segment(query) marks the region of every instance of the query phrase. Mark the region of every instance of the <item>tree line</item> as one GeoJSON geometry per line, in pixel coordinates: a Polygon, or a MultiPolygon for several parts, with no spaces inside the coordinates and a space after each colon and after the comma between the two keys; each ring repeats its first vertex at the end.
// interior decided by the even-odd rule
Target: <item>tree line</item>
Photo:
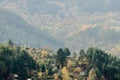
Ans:
{"type": "Polygon", "coordinates": [[[32,49],[27,48],[23,49],[19,46],[15,46],[13,42],[10,39],[8,42],[4,43],[0,43],[0,80],[12,80],[17,74],[18,80],[27,80],[25,79],[30,78],[33,80],[51,80],[49,79],[58,80],[68,80],[72,79],[81,80],[120,80],[120,59],[117,57],[111,55],[100,49],[91,47],[86,51],[85,52],[82,48],[79,53],[73,53],[67,48],[61,49],[63,48],[57,49],[59,50],[55,53],[50,50],[46,49],[47,54],[41,50],[37,49],[32,49]],[[44,56],[42,55],[43,53],[44,55],[44,56]]]}

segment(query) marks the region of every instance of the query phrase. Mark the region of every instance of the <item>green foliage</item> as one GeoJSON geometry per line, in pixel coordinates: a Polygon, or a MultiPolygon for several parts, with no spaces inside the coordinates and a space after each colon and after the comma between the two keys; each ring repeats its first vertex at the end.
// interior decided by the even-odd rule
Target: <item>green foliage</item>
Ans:
{"type": "Polygon", "coordinates": [[[95,48],[89,48],[86,54],[86,56],[89,60],[90,63],[88,67],[88,72],[90,69],[91,68],[96,67],[97,77],[100,78],[103,74],[105,77],[106,78],[109,80],[119,80],[119,77],[116,77],[116,75],[119,76],[120,72],[120,67],[119,63],[120,65],[120,60],[117,58],[110,55],[109,55],[103,51],[99,49],[95,48]]]}
{"type": "Polygon", "coordinates": [[[79,55],[84,55],[85,53],[83,49],[81,49],[79,55]]]}
{"type": "MultiPolygon", "coordinates": [[[[34,80],[38,80],[38,78],[46,79],[47,80],[49,78],[53,78],[54,75],[58,75],[58,78],[61,77],[65,79],[65,80],[69,79],[70,75],[72,77],[74,77],[75,73],[75,68],[78,67],[79,67],[80,71],[81,73],[81,71],[85,73],[83,76],[79,75],[76,77],[86,78],[86,80],[106,80],[104,79],[111,80],[120,80],[120,59],[111,55],[109,55],[105,52],[97,48],[89,48],[85,54],[85,52],[82,48],[80,51],[79,59],[74,59],[74,57],[69,57],[69,56],[71,53],[69,49],[67,48],[58,50],[56,56],[54,54],[50,56],[50,55],[48,52],[46,56],[42,57],[41,53],[42,51],[38,49],[34,49],[21,47],[17,47],[14,45],[13,45],[12,41],[8,41],[7,44],[1,43],[0,44],[0,80],[4,79],[10,75],[11,74],[17,74],[20,76],[20,80],[24,80],[28,78],[32,78],[34,80]],[[72,62],[73,67],[69,67],[66,65],[71,65],[70,61],[72,61],[72,62]],[[61,71],[62,69],[62,73],[61,75],[61,71]],[[80,64],[77,63],[79,62],[80,64]],[[39,67],[38,65],[39,63],[39,67]],[[38,72],[39,70],[39,74],[38,72]],[[64,73],[64,77],[63,75],[64,73]]],[[[44,51],[46,52],[45,49],[44,51]]]]}
{"type": "Polygon", "coordinates": [[[41,68],[41,71],[44,72],[46,71],[45,65],[43,64],[41,68]]]}
{"type": "Polygon", "coordinates": [[[32,80],[36,80],[38,79],[34,76],[32,76],[31,78],[32,80]]]}
{"type": "Polygon", "coordinates": [[[7,45],[3,44],[1,44],[0,47],[0,76],[2,76],[4,78],[9,76],[9,74],[13,73],[14,75],[14,73],[19,75],[19,77],[20,75],[22,79],[26,79],[27,77],[31,76],[30,73],[31,71],[37,69],[38,67],[38,66],[31,56],[26,52],[24,51],[19,50],[19,52],[15,47],[13,50],[12,46],[7,45]]]}
{"type": "Polygon", "coordinates": [[[7,70],[7,67],[3,61],[0,61],[0,75],[5,74],[6,74],[7,70]]]}
{"type": "Polygon", "coordinates": [[[6,44],[9,46],[13,46],[15,44],[10,40],[8,40],[6,44]]]}
{"type": "Polygon", "coordinates": [[[81,49],[79,55],[79,59],[78,57],[79,61],[82,61],[85,55],[85,53],[83,49],[81,49]]]}
{"type": "Polygon", "coordinates": [[[48,75],[50,75],[50,76],[54,74],[53,69],[51,66],[48,68],[48,75]]]}
{"type": "Polygon", "coordinates": [[[57,52],[56,59],[58,63],[60,63],[62,67],[65,65],[66,59],[71,53],[68,48],[63,49],[65,50],[61,49],[60,48],[57,52]]]}
{"type": "Polygon", "coordinates": [[[63,54],[67,56],[71,55],[71,53],[69,49],[67,48],[65,48],[64,51],[65,54],[63,54]]]}
{"type": "Polygon", "coordinates": [[[59,49],[57,52],[56,58],[57,62],[59,62],[63,67],[65,60],[66,62],[66,57],[64,53],[63,49],[59,49]]]}

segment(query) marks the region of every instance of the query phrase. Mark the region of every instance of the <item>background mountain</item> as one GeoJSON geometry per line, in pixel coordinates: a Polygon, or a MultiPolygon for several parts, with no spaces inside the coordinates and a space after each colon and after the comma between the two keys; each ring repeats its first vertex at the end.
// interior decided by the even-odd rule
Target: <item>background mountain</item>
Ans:
{"type": "MultiPolygon", "coordinates": [[[[119,52],[120,50],[120,36],[119,38],[120,32],[120,4],[119,6],[120,0],[91,0],[87,1],[83,0],[57,0],[59,1],[53,0],[7,0],[0,0],[0,7],[4,9],[9,10],[13,13],[20,17],[30,25],[37,29],[37,33],[39,29],[41,31],[39,32],[44,32],[44,35],[48,35],[49,34],[54,39],[58,41],[63,43],[65,47],[68,47],[69,46],[71,50],[78,50],[81,48],[87,48],[91,46],[96,46],[106,50],[108,50],[112,52],[119,52]]],[[[48,43],[52,43],[55,41],[49,42],[50,41],[45,41],[46,42],[42,44],[48,43]]],[[[56,44],[56,46],[59,46],[61,43],[60,44],[56,44]]],[[[37,40],[38,37],[36,38],[37,37],[33,38],[37,40]]],[[[34,33],[34,30],[33,32],[31,28],[31,32],[34,33]]],[[[26,43],[27,41],[28,40],[23,41],[26,43]]],[[[42,38],[43,40],[44,41],[44,38],[42,38]]],[[[33,35],[29,34],[30,35],[32,36],[33,35]]],[[[46,39],[49,40],[49,38],[46,39]]],[[[36,41],[34,42],[39,42],[37,41],[36,41]]]]}
{"type": "Polygon", "coordinates": [[[119,6],[120,1],[118,0],[91,0],[87,1],[83,0],[57,0],[58,1],[54,0],[21,0],[23,1],[19,0],[0,0],[1,6],[7,7],[11,5],[11,7],[10,8],[14,6],[18,6],[15,8],[21,8],[25,10],[34,14],[38,13],[41,14],[53,14],[51,15],[60,14],[61,12],[61,15],[66,15],[62,13],[72,13],[75,14],[75,12],[72,12],[73,10],[79,13],[79,14],[89,12],[93,13],[94,12],[108,12],[119,11],[120,9],[120,4],[119,6]]]}
{"type": "Polygon", "coordinates": [[[61,43],[53,38],[53,37],[40,30],[35,27],[32,26],[25,21],[23,21],[25,20],[15,14],[7,10],[0,9],[0,37],[1,37],[0,41],[2,41],[2,42],[7,40],[10,39],[16,43],[14,44],[21,45],[19,44],[26,45],[36,47],[45,47],[46,45],[51,46],[53,46],[54,49],[57,45],[58,46],[62,47],[63,46],[62,43],[61,43]]]}

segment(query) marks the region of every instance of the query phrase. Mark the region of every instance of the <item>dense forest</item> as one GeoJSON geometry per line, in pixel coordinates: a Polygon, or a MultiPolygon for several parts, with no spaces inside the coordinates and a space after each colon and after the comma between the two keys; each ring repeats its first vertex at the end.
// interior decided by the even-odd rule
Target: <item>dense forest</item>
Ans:
{"type": "Polygon", "coordinates": [[[0,80],[120,80],[120,58],[118,57],[113,56],[100,49],[92,47],[87,50],[80,49],[79,53],[74,52],[73,54],[68,48],[61,49],[63,48],[58,49],[57,52],[55,52],[48,48],[41,49],[28,47],[26,46],[15,46],[13,42],[10,40],[4,43],[0,43],[0,80]]]}

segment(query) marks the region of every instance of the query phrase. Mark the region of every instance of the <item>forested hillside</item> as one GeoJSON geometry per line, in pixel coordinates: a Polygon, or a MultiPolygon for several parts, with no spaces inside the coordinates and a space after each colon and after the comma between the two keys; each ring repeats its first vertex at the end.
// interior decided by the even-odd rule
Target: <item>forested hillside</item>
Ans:
{"type": "Polygon", "coordinates": [[[45,48],[43,49],[33,48],[25,46],[15,46],[13,42],[10,40],[4,43],[0,43],[0,80],[15,80],[13,79],[24,80],[28,79],[37,80],[120,80],[120,59],[119,57],[115,57],[110,55],[104,51],[100,49],[91,47],[86,51],[82,49],[78,52],[80,53],[73,53],[67,48],[61,49],[63,48],[58,49],[57,52],[53,52],[51,49],[45,48]]]}
{"type": "MultiPolygon", "coordinates": [[[[120,1],[118,0],[106,0],[108,1],[102,0],[92,0],[88,1],[78,0],[68,0],[70,1],[62,0],[57,1],[55,0],[23,0],[25,1],[17,0],[1,0],[0,7],[3,9],[9,10],[26,21],[28,24],[32,25],[39,30],[47,35],[52,36],[53,40],[51,38],[48,38],[48,40],[50,39],[50,42],[44,43],[44,38],[43,35],[40,35],[42,33],[39,34],[40,36],[43,40],[43,41],[40,41],[37,35],[37,39],[36,37],[31,37],[30,35],[31,38],[37,40],[34,42],[38,42],[40,44],[45,44],[44,45],[48,44],[55,42],[57,43],[56,46],[58,48],[62,46],[68,47],[68,45],[71,50],[79,50],[79,48],[84,48],[86,49],[91,46],[96,46],[108,51],[109,51],[112,53],[116,53],[120,51],[119,41],[120,27],[120,5],[117,3],[120,3],[120,1]],[[58,41],[54,41],[54,39],[56,40],[58,41]]],[[[29,42],[31,45],[31,42],[26,40],[22,41],[27,44],[27,46],[29,42]]],[[[53,46],[49,46],[49,47],[54,48],[53,45],[52,43],[51,45],[53,46]]],[[[34,30],[32,33],[36,34],[34,30]]],[[[32,44],[32,46],[37,46],[34,44],[32,44]]],[[[115,54],[118,55],[120,54],[115,54]]]]}
{"type": "Polygon", "coordinates": [[[34,27],[29,24],[23,19],[17,15],[13,13],[10,11],[2,9],[0,9],[0,38],[1,36],[0,41],[5,41],[10,39],[14,41],[16,43],[14,44],[20,45],[24,45],[36,47],[44,47],[48,45],[49,46],[47,47],[52,46],[52,48],[58,47],[62,47],[64,45],[55,39],[50,35],[45,32],[38,29],[39,28],[34,27]]]}

